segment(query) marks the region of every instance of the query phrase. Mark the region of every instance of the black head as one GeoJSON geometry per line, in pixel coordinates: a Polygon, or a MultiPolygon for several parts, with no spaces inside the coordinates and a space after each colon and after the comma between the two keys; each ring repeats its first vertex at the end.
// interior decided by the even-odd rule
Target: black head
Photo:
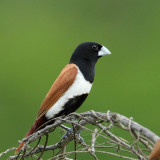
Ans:
{"type": "Polygon", "coordinates": [[[103,56],[109,54],[111,54],[109,50],[105,47],[102,45],[95,42],[83,42],[85,43],[81,43],[75,50],[72,55],[69,63],[73,63],[77,65],[83,74],[86,80],[93,82],[94,76],[94,71],[95,65],[98,59],[103,56]]]}
{"type": "Polygon", "coordinates": [[[82,43],[77,47],[73,53],[71,58],[70,61],[71,62],[73,62],[81,60],[92,63],[96,63],[99,58],[107,54],[111,54],[109,50],[100,44],[99,44],[95,42],[86,42],[82,43]]]}

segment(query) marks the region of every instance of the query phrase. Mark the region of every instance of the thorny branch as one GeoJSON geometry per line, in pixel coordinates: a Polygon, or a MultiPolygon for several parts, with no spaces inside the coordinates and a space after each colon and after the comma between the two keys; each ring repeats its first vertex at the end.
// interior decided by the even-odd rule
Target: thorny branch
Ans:
{"type": "MultiPolygon", "coordinates": [[[[89,112],[79,113],[81,114],[73,113],[66,117],[60,117],[56,118],[54,123],[50,125],[46,125],[46,127],[34,133],[28,137],[23,139],[20,142],[24,141],[25,143],[24,149],[17,155],[10,156],[7,160],[23,160],[29,157],[36,160],[42,160],[46,152],[50,151],[54,152],[56,149],[60,149],[54,156],[54,154],[47,160],[62,160],[60,159],[68,160],[77,159],[80,153],[89,153],[92,157],[92,159],[99,160],[97,153],[110,155],[123,158],[123,159],[136,160],[136,159],[147,160],[149,154],[152,149],[154,144],[159,138],[156,134],[131,119],[117,113],[112,113],[109,111],[106,113],[97,112],[93,111],[87,111],[89,112]],[[66,131],[58,143],[51,145],[47,145],[48,141],[49,134],[54,131],[58,127],[59,127],[66,131]],[[71,151],[67,145],[74,139],[75,149],[71,151]],[[46,138],[44,146],[40,145],[39,144],[42,136],[46,136],[46,138]],[[31,147],[30,144],[36,140],[39,142],[33,147],[31,147]],[[89,136],[85,137],[82,133],[86,132],[90,134],[91,138],[89,140],[89,136]],[[72,124],[71,128],[66,126],[66,122],[72,124]],[[122,132],[122,135],[119,134],[122,132]]],[[[15,147],[8,149],[0,154],[0,160],[3,155],[8,153],[15,149],[15,147]]]]}

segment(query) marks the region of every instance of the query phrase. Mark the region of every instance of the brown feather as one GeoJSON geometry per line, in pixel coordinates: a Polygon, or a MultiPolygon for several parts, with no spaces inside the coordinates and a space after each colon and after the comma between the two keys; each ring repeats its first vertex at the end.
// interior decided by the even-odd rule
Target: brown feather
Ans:
{"type": "MultiPolygon", "coordinates": [[[[51,87],[46,96],[43,102],[42,103],[38,113],[38,115],[35,122],[34,123],[31,128],[27,133],[25,137],[25,138],[32,134],[34,132],[38,130],[46,121],[44,116],[45,114],[57,101],[67,90],[73,83],[75,79],[78,72],[78,69],[76,65],[74,64],[69,64],[67,65],[66,65],[60,74],[51,87]]],[[[22,142],[17,149],[15,153],[18,153],[23,147],[25,143],[26,142],[22,142]]]]}
{"type": "MultiPolygon", "coordinates": [[[[42,117],[34,122],[34,123],[30,129],[25,136],[25,139],[27,137],[40,128],[46,121],[44,116],[42,117]]],[[[22,149],[25,144],[25,142],[22,142],[18,147],[15,152],[16,153],[17,153],[22,149]]]]}
{"type": "Polygon", "coordinates": [[[160,140],[158,140],[154,146],[153,151],[152,149],[151,153],[149,157],[149,160],[158,160],[160,157],[160,140]]]}
{"type": "Polygon", "coordinates": [[[58,77],[55,81],[50,89],[41,105],[40,109],[38,113],[37,119],[38,119],[46,113],[56,102],[67,90],[72,84],[74,81],[78,72],[78,69],[76,65],[74,64],[68,64],[62,71],[58,77]]]}

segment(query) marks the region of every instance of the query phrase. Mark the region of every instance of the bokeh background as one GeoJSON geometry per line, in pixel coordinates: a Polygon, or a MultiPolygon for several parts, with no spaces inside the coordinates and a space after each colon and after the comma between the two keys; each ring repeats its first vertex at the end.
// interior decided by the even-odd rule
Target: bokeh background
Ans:
{"type": "MultiPolygon", "coordinates": [[[[77,112],[81,112],[91,110],[105,112],[110,109],[113,112],[118,112],[129,117],[134,117],[134,120],[145,126],[160,135],[159,119],[160,109],[160,41],[160,1],[152,0],[98,0],[82,0],[78,1],[72,0],[68,1],[64,0],[57,0],[35,1],[31,0],[11,1],[1,0],[0,3],[0,152],[13,146],[17,146],[17,141],[23,137],[33,122],[35,118],[40,105],[48,90],[58,75],[61,70],[68,62],[73,51],[78,44],[85,41],[96,41],[106,46],[113,54],[103,58],[96,64],[96,74],[94,84],[90,95],[83,105],[77,112]]],[[[79,159],[86,155],[80,155],[79,159]]],[[[101,159],[107,159],[102,156],[101,159]]],[[[110,159],[118,159],[114,157],[110,159]]]]}

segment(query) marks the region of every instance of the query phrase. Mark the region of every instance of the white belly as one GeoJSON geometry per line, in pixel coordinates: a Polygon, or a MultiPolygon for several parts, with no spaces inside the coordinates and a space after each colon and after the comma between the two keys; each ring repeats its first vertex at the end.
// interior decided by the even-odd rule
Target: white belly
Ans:
{"type": "Polygon", "coordinates": [[[83,75],[82,74],[78,68],[78,72],[75,80],[68,90],[62,95],[54,105],[50,108],[46,114],[46,116],[48,119],[52,118],[56,115],[62,110],[63,110],[63,107],[69,100],[70,99],[76,96],[84,94],[88,94],[90,92],[92,85],[90,82],[85,80],[83,75]]]}

